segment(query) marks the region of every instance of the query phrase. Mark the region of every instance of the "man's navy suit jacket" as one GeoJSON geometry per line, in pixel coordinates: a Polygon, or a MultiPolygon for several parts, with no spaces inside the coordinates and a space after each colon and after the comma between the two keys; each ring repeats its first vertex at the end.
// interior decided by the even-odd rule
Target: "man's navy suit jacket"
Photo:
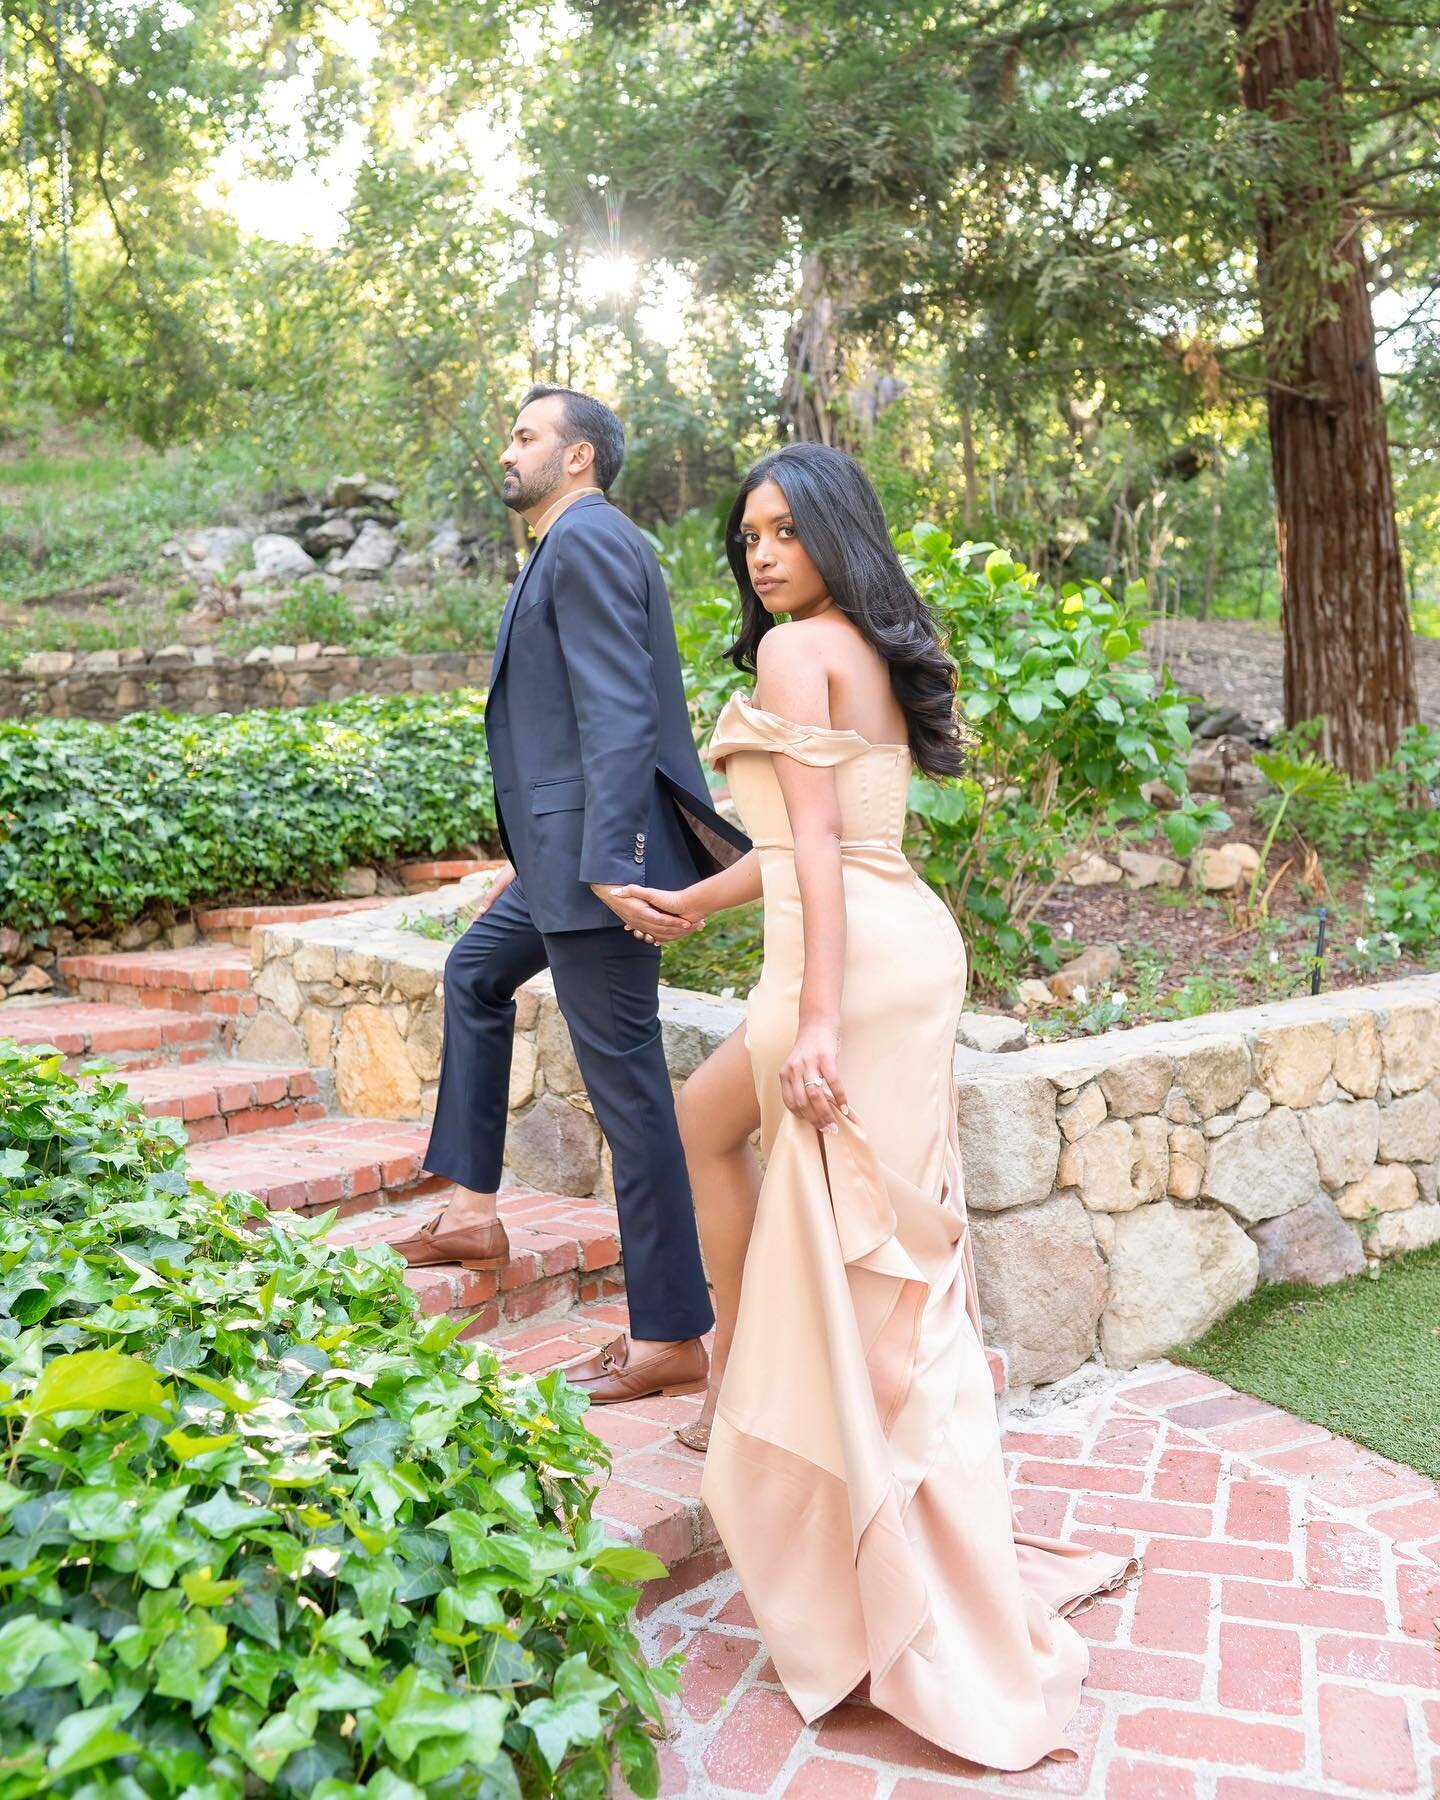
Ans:
{"type": "Polygon", "coordinates": [[[513,585],[499,626],[485,720],[502,843],[518,874],[534,923],[544,933],[619,924],[616,916],[590,889],[595,884],[682,888],[734,861],[750,847],[747,838],[715,813],[692,736],[669,601],[657,561],[640,531],[597,490],[568,504],[533,550],[513,585]]]}

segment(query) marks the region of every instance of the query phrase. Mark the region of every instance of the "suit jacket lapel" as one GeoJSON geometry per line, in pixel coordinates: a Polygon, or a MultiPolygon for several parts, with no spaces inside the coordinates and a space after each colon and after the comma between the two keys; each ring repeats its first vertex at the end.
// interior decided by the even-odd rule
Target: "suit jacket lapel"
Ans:
{"type": "MultiPolygon", "coordinates": [[[[511,588],[497,632],[496,646],[493,653],[490,686],[493,690],[508,643],[511,627],[524,587],[546,541],[551,534],[547,532],[531,549],[511,588]]],[[[570,504],[566,511],[592,503],[592,495],[588,494],[570,504]]],[[[604,499],[597,493],[593,498],[604,499]]]]}

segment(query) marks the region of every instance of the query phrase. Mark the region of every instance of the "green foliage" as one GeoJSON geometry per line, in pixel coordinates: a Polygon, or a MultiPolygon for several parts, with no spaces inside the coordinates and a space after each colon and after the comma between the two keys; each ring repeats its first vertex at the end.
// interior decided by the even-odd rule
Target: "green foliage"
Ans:
{"type": "Polygon", "coordinates": [[[745,996],[758,978],[763,960],[763,908],[756,903],[709,921],[703,929],[664,947],[661,966],[661,980],[674,987],[721,995],[745,996]]]}
{"type": "Polygon", "coordinates": [[[675,1670],[646,1670],[628,1623],[638,1581],[664,1571],[649,1553],[611,1543],[589,1513],[605,1449],[580,1423],[585,1400],[559,1376],[502,1375],[488,1347],[456,1343],[456,1322],[419,1319],[393,1251],[329,1245],[330,1221],[274,1217],[244,1195],[217,1196],[188,1177],[175,1125],[150,1120],[104,1075],[83,1085],[62,1072],[60,1057],[0,1042],[0,1406],[8,1452],[0,1506],[0,1800],[45,1794],[231,1800],[260,1792],[333,1800],[543,1796],[599,1800],[616,1759],[639,1792],[654,1795],[659,1779],[651,1736],[675,1670]]]}
{"type": "Polygon", "coordinates": [[[358,612],[344,593],[331,593],[315,578],[306,579],[262,618],[235,622],[222,634],[221,647],[237,655],[257,644],[337,643],[356,653],[369,655],[447,651],[474,652],[493,645],[505,597],[492,582],[466,577],[440,579],[430,588],[382,598],[358,612]]]}
{"type": "Polygon", "coordinates": [[[0,919],[26,930],[58,921],[124,923],[155,901],[182,907],[198,900],[328,886],[348,864],[448,850],[491,838],[496,823],[479,694],[461,690],[450,694],[353,698],[326,706],[200,718],[138,713],[114,725],[80,720],[0,724],[0,919]]]}
{"type": "Polygon", "coordinates": [[[1140,790],[1150,780],[1164,780],[1182,804],[1158,817],[1174,851],[1184,857],[1207,830],[1229,823],[1223,812],[1188,795],[1185,760],[1190,741],[1185,701],[1166,680],[1158,683],[1141,651],[1141,626],[1130,604],[1093,585],[1068,584],[1056,593],[991,544],[960,544],[934,525],[922,525],[900,539],[902,557],[935,612],[959,668],[959,709],[975,736],[970,774],[951,784],[916,775],[910,788],[917,850],[924,872],[967,926],[981,978],[994,979],[1045,937],[1035,917],[1057,877],[1057,860],[1066,849],[1087,848],[1102,827],[1149,826],[1158,814],[1140,790]]]}
{"type": "Polygon", "coordinates": [[[1248,896],[1249,910],[1254,912],[1272,847],[1287,809],[1293,801],[1304,799],[1316,810],[1336,805],[1346,792],[1348,778],[1332,765],[1319,759],[1312,750],[1300,757],[1281,747],[1273,751],[1257,753],[1254,758],[1255,767],[1279,790],[1279,800],[1273,811],[1248,896]]]}

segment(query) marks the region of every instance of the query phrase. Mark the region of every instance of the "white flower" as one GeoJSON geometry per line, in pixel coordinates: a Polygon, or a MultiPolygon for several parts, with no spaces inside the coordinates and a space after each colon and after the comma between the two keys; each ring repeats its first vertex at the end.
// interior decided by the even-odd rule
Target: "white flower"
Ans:
{"type": "Polygon", "coordinates": [[[1113,1004],[1117,1007],[1123,1009],[1128,1002],[1128,998],[1126,994],[1123,990],[1117,990],[1112,993],[1110,997],[1113,1004]]]}
{"type": "Polygon", "coordinates": [[[1373,891],[1366,890],[1363,897],[1367,906],[1373,906],[1375,902],[1375,897],[1373,891]]]}
{"type": "Polygon", "coordinates": [[[1081,984],[1072,989],[1071,999],[1078,1004],[1084,1004],[1087,1000],[1087,991],[1085,985],[1081,984]]]}
{"type": "Polygon", "coordinates": [[[1074,929],[1073,921],[1066,921],[1062,927],[1062,931],[1063,935],[1067,940],[1073,937],[1074,929]]]}
{"type": "Polygon", "coordinates": [[[1278,950],[1272,948],[1269,952],[1268,957],[1269,962],[1272,966],[1278,964],[1280,959],[1278,950]]]}
{"type": "Polygon", "coordinates": [[[1355,949],[1363,955],[1368,951],[1368,940],[1364,937],[1357,937],[1354,941],[1355,949]]]}

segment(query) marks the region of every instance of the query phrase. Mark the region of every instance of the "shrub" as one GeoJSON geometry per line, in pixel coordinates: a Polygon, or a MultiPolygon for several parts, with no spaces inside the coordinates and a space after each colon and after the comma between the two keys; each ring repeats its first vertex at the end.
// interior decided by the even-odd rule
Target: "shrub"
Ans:
{"type": "Polygon", "coordinates": [[[495,822],[480,695],[462,693],[349,699],[331,705],[200,718],[140,713],[115,724],[76,720],[0,724],[0,920],[25,930],[56,921],[124,923],[158,900],[181,906],[200,899],[326,886],[350,863],[442,851],[493,837],[495,822]]]}
{"type": "Polygon", "coordinates": [[[393,1251],[327,1245],[328,1219],[269,1218],[256,1200],[214,1194],[187,1177],[177,1127],[145,1119],[114,1082],[77,1083],[54,1056],[0,1042],[0,1408],[9,1447],[0,1510],[0,1800],[43,1793],[123,1800],[233,1800],[263,1791],[322,1800],[604,1795],[616,1760],[638,1792],[654,1794],[659,1778],[650,1731],[676,1681],[674,1664],[647,1671],[627,1622],[639,1580],[664,1571],[649,1553],[611,1543],[589,1513],[604,1449],[579,1423],[584,1399],[560,1378],[501,1375],[491,1349],[455,1343],[456,1321],[418,1321],[393,1251]]]}
{"type": "Polygon", "coordinates": [[[1206,829],[1229,823],[1222,811],[1189,797],[1185,758],[1190,744],[1186,703],[1166,677],[1158,683],[1141,648],[1141,626],[1129,603],[1094,584],[1066,584],[1057,594],[999,549],[987,544],[959,544],[937,527],[921,524],[898,541],[903,561],[935,613],[959,670],[958,705],[974,736],[970,771],[957,782],[941,783],[917,775],[910,786],[914,847],[927,876],[971,930],[972,950],[981,977],[994,979],[1028,949],[1048,947],[1035,918],[1056,879],[1061,852],[1088,850],[1101,831],[1160,823],[1177,855],[1189,855],[1206,829]],[[1180,804],[1160,815],[1141,790],[1151,780],[1163,780],[1180,804]]]}

